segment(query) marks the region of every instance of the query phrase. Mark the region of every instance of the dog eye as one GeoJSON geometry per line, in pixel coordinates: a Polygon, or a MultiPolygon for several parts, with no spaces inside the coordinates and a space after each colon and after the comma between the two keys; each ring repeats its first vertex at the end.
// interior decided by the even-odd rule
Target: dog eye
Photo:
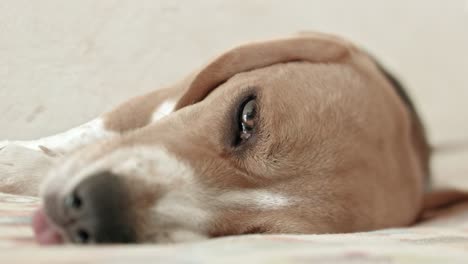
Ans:
{"type": "Polygon", "coordinates": [[[252,135],[254,131],[255,127],[256,115],[256,101],[253,97],[244,103],[242,109],[241,108],[240,123],[240,134],[239,136],[242,142],[243,141],[248,140],[252,135]]]}

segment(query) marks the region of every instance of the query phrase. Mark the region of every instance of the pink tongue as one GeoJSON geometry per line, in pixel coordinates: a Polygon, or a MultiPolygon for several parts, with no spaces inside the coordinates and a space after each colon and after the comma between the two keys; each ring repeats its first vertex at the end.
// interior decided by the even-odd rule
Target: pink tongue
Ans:
{"type": "Polygon", "coordinates": [[[63,240],[61,236],[49,223],[44,212],[43,208],[39,208],[33,215],[32,226],[35,236],[37,242],[42,245],[54,245],[63,243],[63,240]]]}

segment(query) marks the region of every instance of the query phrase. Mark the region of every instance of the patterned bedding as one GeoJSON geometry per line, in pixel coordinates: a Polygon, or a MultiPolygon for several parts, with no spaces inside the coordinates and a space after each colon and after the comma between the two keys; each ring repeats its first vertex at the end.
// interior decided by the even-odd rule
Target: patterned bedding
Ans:
{"type": "MultiPolygon", "coordinates": [[[[171,245],[96,246],[92,247],[67,246],[51,247],[40,247],[35,244],[29,224],[32,211],[38,206],[39,202],[37,198],[4,194],[0,193],[0,263],[45,263],[49,264],[60,263],[150,263],[296,263],[468,263],[468,202],[462,202],[442,208],[431,218],[414,227],[382,230],[371,232],[348,234],[318,235],[255,235],[219,238],[202,242],[171,245]]],[[[460,176],[460,171],[468,172],[457,168],[457,176],[436,179],[439,183],[458,180],[457,187],[466,186],[466,179],[460,176]]],[[[463,174],[468,178],[468,173],[463,174]]]]}

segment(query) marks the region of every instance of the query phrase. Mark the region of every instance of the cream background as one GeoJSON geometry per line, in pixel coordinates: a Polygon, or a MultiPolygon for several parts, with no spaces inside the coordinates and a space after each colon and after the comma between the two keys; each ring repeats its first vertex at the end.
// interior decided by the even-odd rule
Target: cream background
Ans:
{"type": "Polygon", "coordinates": [[[235,0],[222,1],[142,0],[80,0],[72,1],[50,0],[33,1],[17,0],[0,0],[0,139],[31,139],[60,132],[89,120],[128,98],[171,83],[217,54],[237,44],[250,40],[281,36],[303,30],[317,30],[341,34],[361,44],[375,54],[405,82],[427,124],[432,141],[436,143],[468,139],[468,28],[468,2],[463,0],[392,0],[327,1],[295,0],[251,0],[247,1],[235,0]]]}

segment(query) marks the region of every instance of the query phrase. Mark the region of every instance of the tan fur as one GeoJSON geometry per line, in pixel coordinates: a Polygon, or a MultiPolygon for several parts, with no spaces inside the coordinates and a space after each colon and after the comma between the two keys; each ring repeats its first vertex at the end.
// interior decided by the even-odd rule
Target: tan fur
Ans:
{"type": "Polygon", "coordinates": [[[180,93],[175,86],[174,88],[168,88],[159,90],[140,96],[133,98],[122,104],[114,110],[104,115],[105,124],[104,124],[107,129],[118,132],[123,133],[143,127],[149,124],[153,113],[158,106],[168,98],[176,97],[180,93]]]}
{"type": "MultiPolygon", "coordinates": [[[[428,152],[423,130],[415,116],[411,113],[368,55],[341,38],[316,33],[288,39],[245,45],[227,52],[190,77],[171,88],[133,99],[105,116],[106,128],[122,132],[133,131],[126,135],[82,149],[73,155],[73,159],[80,160],[78,169],[119,149],[137,146],[162,147],[193,169],[198,184],[205,190],[202,195],[207,207],[215,213],[208,224],[207,236],[215,236],[249,233],[329,233],[362,231],[388,227],[409,225],[417,219],[422,209],[423,185],[428,173],[428,152]],[[241,97],[254,90],[259,107],[258,133],[245,145],[239,148],[230,147],[232,114],[241,97]],[[216,202],[225,190],[261,190],[282,194],[294,200],[291,207],[264,209],[216,202]],[[175,112],[156,123],[149,125],[152,112],[166,98],[179,98],[175,112]]],[[[140,179],[135,181],[132,193],[142,190],[138,197],[144,194],[146,198],[131,199],[135,208],[148,208],[148,204],[157,204],[158,188],[151,189],[140,179]]],[[[152,240],[151,212],[139,211],[137,223],[146,223],[136,227],[143,240],[152,240]]],[[[70,176],[51,179],[56,187],[74,178],[73,169],[70,176]]],[[[45,196],[50,195],[57,189],[45,187],[45,196]]],[[[161,175],[148,175],[156,183],[161,175]]],[[[133,175],[121,175],[129,180],[133,175]]]]}

